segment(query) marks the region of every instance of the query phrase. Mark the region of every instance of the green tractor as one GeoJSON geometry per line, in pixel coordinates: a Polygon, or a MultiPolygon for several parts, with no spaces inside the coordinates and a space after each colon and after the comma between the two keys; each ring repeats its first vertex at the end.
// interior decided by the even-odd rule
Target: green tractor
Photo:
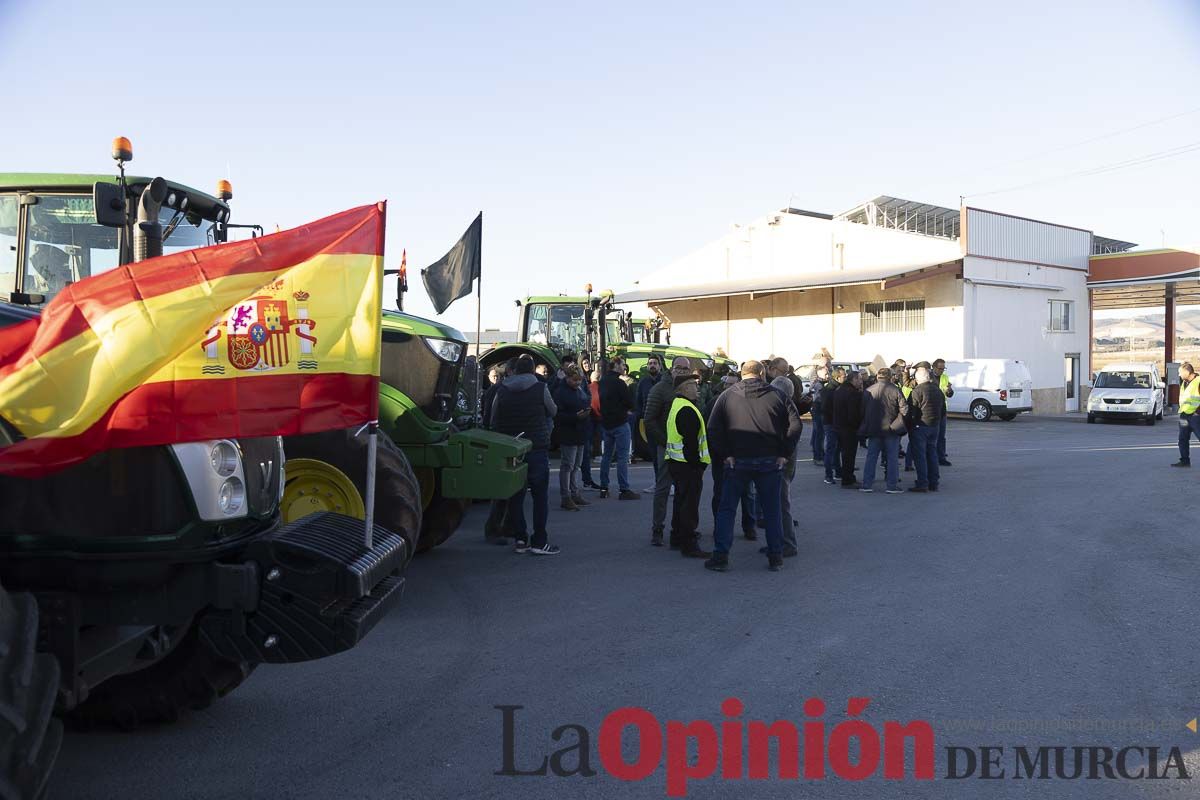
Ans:
{"type": "MultiPolygon", "coordinates": [[[[527,468],[522,460],[531,443],[477,428],[461,429],[455,422],[464,368],[467,342],[461,332],[440,322],[385,309],[382,324],[380,429],[410,462],[420,488],[418,504],[422,512],[418,552],[438,546],[456,530],[471,500],[508,498],[524,486],[527,468]]],[[[285,521],[316,511],[336,510],[356,516],[363,515],[362,491],[365,486],[364,459],[331,433],[286,438],[289,478],[283,501],[285,521]],[[302,475],[292,468],[299,461],[302,475]]],[[[389,516],[378,519],[387,527],[389,516]]]]}
{"type": "Polygon", "coordinates": [[[519,301],[518,342],[497,344],[480,357],[480,365],[486,368],[527,352],[538,362],[547,364],[552,370],[560,367],[562,357],[568,353],[588,357],[594,361],[620,356],[628,362],[631,375],[639,376],[652,354],[668,362],[676,356],[687,356],[700,373],[711,379],[714,362],[709,354],[691,348],[669,345],[669,336],[657,336],[648,341],[638,341],[632,315],[615,306],[611,291],[593,297],[589,284],[587,296],[538,296],[519,301]],[[660,343],[660,337],[668,341],[660,343]]]}
{"type": "MultiPolygon", "coordinates": [[[[326,656],[354,647],[402,596],[405,569],[417,545],[421,509],[411,515],[416,524],[404,529],[377,527],[368,547],[362,521],[330,512],[283,524],[279,507],[285,487],[283,442],[278,436],[204,441],[103,451],[81,463],[40,479],[0,477],[0,700],[6,714],[0,733],[0,776],[6,797],[40,797],[61,738],[61,726],[49,716],[53,709],[82,725],[132,726],[173,720],[186,710],[203,708],[238,687],[259,663],[291,663],[326,656]]],[[[0,327],[36,322],[44,305],[69,283],[160,254],[227,241],[231,226],[227,184],[214,196],[173,181],[124,176],[124,164],[133,157],[127,139],[113,143],[121,175],[0,174],[0,327]]],[[[0,446],[21,440],[22,434],[0,407],[0,446]]],[[[412,498],[420,494],[411,470],[401,476],[412,498]]]]}

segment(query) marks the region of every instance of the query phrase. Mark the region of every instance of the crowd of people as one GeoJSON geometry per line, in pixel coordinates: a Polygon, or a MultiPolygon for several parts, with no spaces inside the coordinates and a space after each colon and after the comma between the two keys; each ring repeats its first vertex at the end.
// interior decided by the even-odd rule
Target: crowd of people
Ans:
{"type": "Polygon", "coordinates": [[[901,494],[901,469],[916,472],[912,493],[939,492],[942,467],[951,466],[946,449],[946,399],[954,394],[941,359],[909,365],[904,359],[873,371],[834,367],[830,355],[823,350],[808,381],[799,376],[784,357],[751,360],[713,384],[703,377],[685,356],[675,358],[667,370],[655,355],[649,358],[640,380],[634,381],[623,358],[613,358],[589,373],[591,364],[568,355],[555,373],[525,354],[490,369],[482,408],[484,424],[495,431],[530,440],[527,486],[507,500],[495,501],[484,532],[489,541],[505,545],[511,537],[517,552],[548,556],[561,552],[548,538],[551,441],[556,440],[560,455],[558,479],[561,509],[575,513],[592,504],[583,491],[594,491],[598,500],[610,499],[611,473],[616,472],[616,499],[626,502],[642,499],[629,481],[634,441],[642,437],[653,453],[654,478],[649,544],[678,550],[684,557],[703,558],[706,569],[726,571],[738,520],[744,539],[756,540],[763,529],[766,542],[760,549],[771,571],[781,570],[785,558],[798,555],[797,521],[791,513],[790,487],[800,461],[824,469],[824,483],[872,493],[877,472],[883,467],[885,493],[901,494]],[[713,545],[711,551],[701,547],[700,506],[705,474],[712,468],[713,545]],[[810,457],[799,455],[805,414],[811,414],[810,457]],[[533,495],[532,527],[525,520],[525,494],[533,495]],[[593,480],[594,453],[600,453],[599,475],[593,480]],[[861,481],[857,479],[859,450],[864,450],[861,481]]]}

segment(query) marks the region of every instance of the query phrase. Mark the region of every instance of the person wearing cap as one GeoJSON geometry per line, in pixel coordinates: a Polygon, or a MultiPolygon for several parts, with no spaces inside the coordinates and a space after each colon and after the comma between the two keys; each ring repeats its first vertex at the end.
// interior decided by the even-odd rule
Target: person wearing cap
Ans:
{"type": "Polygon", "coordinates": [[[824,483],[832,486],[841,477],[840,452],[838,429],[834,423],[834,397],[839,387],[847,378],[846,370],[840,367],[832,371],[821,390],[821,400],[820,404],[824,439],[823,451],[824,483]]]}
{"type": "Polygon", "coordinates": [[[765,370],[761,362],[750,360],[741,366],[742,381],[721,394],[714,406],[708,429],[710,445],[715,456],[724,459],[726,472],[716,526],[713,556],[704,563],[707,569],[721,572],[728,569],[737,504],[747,483],[756,484],[758,503],[762,505],[766,526],[768,568],[775,572],[783,566],[783,536],[780,512],[781,485],[784,467],[797,446],[801,431],[801,423],[794,404],[787,404],[779,392],[764,381],[765,370]]]}
{"type": "Polygon", "coordinates": [[[862,396],[862,418],[858,435],[868,437],[867,453],[863,471],[862,492],[873,492],[872,486],[881,453],[886,456],[886,490],[888,494],[900,494],[898,451],[900,434],[905,431],[905,419],[908,414],[908,406],[901,391],[892,381],[892,374],[890,368],[884,367],[876,372],[876,382],[865,390],[862,396]]]}
{"type": "Polygon", "coordinates": [[[859,445],[858,432],[862,419],[862,381],[861,372],[850,370],[833,394],[832,422],[838,436],[838,449],[841,465],[841,485],[845,488],[852,488],[858,485],[855,476],[855,462],[859,445]]]}
{"type": "Polygon", "coordinates": [[[703,487],[704,472],[711,462],[704,419],[698,407],[700,374],[693,374],[673,377],[674,395],[666,423],[667,437],[665,456],[674,489],[674,499],[671,524],[671,545],[678,548],[685,557],[708,558],[712,555],[699,547],[699,505],[703,487]]]}

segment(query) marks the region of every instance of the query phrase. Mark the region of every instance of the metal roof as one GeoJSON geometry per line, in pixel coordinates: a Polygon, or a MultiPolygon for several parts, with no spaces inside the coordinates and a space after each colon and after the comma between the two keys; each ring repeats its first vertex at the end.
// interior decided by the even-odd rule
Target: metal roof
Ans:
{"type": "Polygon", "coordinates": [[[837,216],[838,219],[872,226],[892,229],[949,239],[958,239],[960,234],[960,210],[891,196],[879,196],[837,216]]]}
{"type": "Polygon", "coordinates": [[[681,285],[637,290],[618,294],[615,299],[617,303],[656,301],[693,300],[716,297],[751,295],[790,291],[881,283],[903,277],[917,281],[923,277],[920,273],[953,264],[960,265],[962,260],[938,262],[893,266],[859,271],[836,270],[771,276],[752,279],[738,279],[690,285],[681,285]]]}
{"type": "Polygon", "coordinates": [[[1125,252],[1137,246],[1135,243],[1118,240],[1093,234],[1091,255],[1100,255],[1125,252]]]}

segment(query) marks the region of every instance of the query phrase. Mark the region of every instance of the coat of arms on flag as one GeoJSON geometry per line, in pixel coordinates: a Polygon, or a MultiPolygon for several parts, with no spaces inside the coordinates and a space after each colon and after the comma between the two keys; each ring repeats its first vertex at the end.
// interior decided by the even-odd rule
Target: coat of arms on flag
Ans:
{"type": "MultiPolygon", "coordinates": [[[[290,337],[295,336],[298,355],[296,366],[302,370],[315,370],[319,366],[313,354],[317,339],[312,333],[317,321],[309,318],[309,292],[295,290],[290,297],[273,294],[256,295],[234,305],[222,319],[210,328],[201,343],[206,357],[201,374],[225,374],[225,361],[236,370],[268,371],[283,367],[290,363],[293,350],[290,337]],[[221,347],[221,338],[225,338],[225,347],[221,347]]],[[[279,281],[265,288],[277,291],[283,287],[283,282],[279,281]]]]}

